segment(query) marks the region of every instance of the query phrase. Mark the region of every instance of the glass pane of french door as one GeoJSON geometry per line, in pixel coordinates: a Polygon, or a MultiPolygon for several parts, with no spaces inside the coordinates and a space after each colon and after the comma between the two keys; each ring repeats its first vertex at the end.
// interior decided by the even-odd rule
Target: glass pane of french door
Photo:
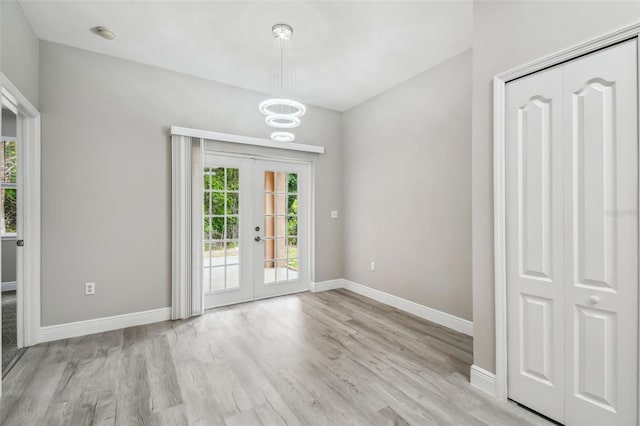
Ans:
{"type": "Polygon", "coordinates": [[[251,159],[228,157],[205,153],[203,166],[202,191],[202,278],[205,309],[253,299],[252,242],[253,235],[251,231],[253,202],[251,171],[251,159]]]}
{"type": "Polygon", "coordinates": [[[264,171],[264,283],[268,284],[298,279],[298,194],[298,174],[278,171],[264,171]]]}
{"type": "Polygon", "coordinates": [[[239,229],[240,225],[239,196],[240,187],[239,180],[239,169],[231,167],[205,167],[203,175],[204,181],[203,220],[204,241],[203,266],[203,283],[205,294],[218,291],[237,288],[239,284],[239,274],[240,252],[239,229]]]}
{"type": "Polygon", "coordinates": [[[255,297],[265,297],[291,293],[308,289],[309,280],[308,253],[309,210],[308,206],[309,192],[309,165],[302,164],[262,160],[255,160],[253,172],[254,176],[255,200],[254,217],[255,222],[254,267],[255,297]]]}

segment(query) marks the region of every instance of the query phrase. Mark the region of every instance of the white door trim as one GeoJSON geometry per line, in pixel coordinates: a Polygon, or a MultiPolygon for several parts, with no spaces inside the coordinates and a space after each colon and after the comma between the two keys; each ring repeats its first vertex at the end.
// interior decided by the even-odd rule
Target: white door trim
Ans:
{"type": "MultiPolygon", "coordinates": [[[[496,360],[496,379],[495,390],[497,398],[504,400],[508,398],[507,379],[507,300],[506,277],[506,216],[505,201],[506,197],[505,176],[505,107],[506,101],[505,94],[506,84],[510,81],[542,70],[551,67],[623,41],[640,37],[640,23],[638,23],[560,51],[494,76],[493,83],[493,97],[494,101],[493,116],[493,142],[494,164],[493,168],[494,186],[494,248],[495,304],[496,360]]],[[[640,385],[640,372],[638,381],[640,385]]]]}
{"type": "Polygon", "coordinates": [[[25,246],[21,248],[22,256],[18,255],[17,276],[17,281],[22,290],[18,292],[17,308],[18,338],[18,347],[36,345],[39,341],[40,319],[40,301],[41,211],[41,154],[40,113],[7,77],[4,73],[0,73],[0,88],[3,97],[8,98],[15,106],[19,116],[17,129],[22,149],[19,158],[22,179],[17,190],[22,194],[19,198],[22,208],[22,238],[25,246]]]}

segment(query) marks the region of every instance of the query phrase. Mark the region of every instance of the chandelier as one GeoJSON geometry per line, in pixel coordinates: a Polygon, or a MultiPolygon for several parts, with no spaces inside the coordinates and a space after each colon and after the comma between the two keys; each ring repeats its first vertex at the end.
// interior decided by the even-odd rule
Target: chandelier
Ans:
{"type": "Polygon", "coordinates": [[[275,97],[262,101],[259,105],[259,109],[265,116],[265,123],[269,126],[278,130],[271,133],[271,139],[280,142],[291,142],[295,140],[295,135],[290,130],[299,126],[301,122],[300,118],[305,114],[306,108],[302,103],[288,98],[286,94],[291,91],[295,83],[295,69],[291,66],[285,67],[288,52],[291,47],[291,39],[294,31],[290,25],[281,23],[273,26],[272,31],[274,38],[274,44],[273,51],[274,63],[271,74],[271,83],[274,88],[275,97]]]}

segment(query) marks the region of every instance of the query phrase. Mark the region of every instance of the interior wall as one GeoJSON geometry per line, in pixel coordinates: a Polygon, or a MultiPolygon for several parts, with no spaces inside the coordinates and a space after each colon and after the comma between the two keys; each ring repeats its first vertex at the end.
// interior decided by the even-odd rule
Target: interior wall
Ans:
{"type": "MultiPolygon", "coordinates": [[[[42,120],[42,326],[167,307],[171,305],[171,168],[169,126],[173,125],[266,138],[270,132],[256,106],[266,95],[111,57],[47,42],[40,42],[40,101],[42,120]],[[96,282],[96,295],[84,296],[84,282],[96,282]]],[[[342,210],[340,146],[340,113],[311,106],[296,133],[299,142],[326,146],[326,155],[294,154],[296,158],[314,159],[316,179],[316,274],[312,279],[319,281],[342,278],[342,220],[329,219],[331,209],[342,210]]],[[[286,151],[265,148],[253,151],[257,154],[288,155],[286,151]]],[[[220,149],[230,149],[234,145],[219,143],[220,149]]]]}
{"type": "Polygon", "coordinates": [[[39,69],[38,65],[39,55],[39,41],[25,17],[21,7],[16,0],[1,0],[0,5],[0,71],[4,73],[25,97],[37,108],[39,104],[39,69]]]}
{"type": "Polygon", "coordinates": [[[471,270],[471,49],[344,113],[343,128],[345,223],[344,229],[345,261],[345,278],[382,291],[468,320],[472,320],[471,270]],[[375,272],[369,271],[372,260],[376,263],[375,272]]]}
{"type": "Polygon", "coordinates": [[[617,2],[611,1],[476,1],[474,5],[473,60],[473,142],[472,165],[473,221],[473,307],[474,329],[474,364],[490,371],[495,371],[495,336],[493,208],[493,118],[492,79],[495,75],[562,49],[637,22],[640,18],[640,1],[617,2]]]}
{"type": "Polygon", "coordinates": [[[17,278],[17,260],[16,256],[17,254],[16,241],[15,237],[10,239],[2,239],[2,254],[1,259],[2,263],[1,280],[4,283],[11,282],[15,282],[17,278]]]}
{"type": "Polygon", "coordinates": [[[17,137],[17,118],[15,113],[7,108],[2,107],[2,120],[1,127],[2,131],[1,132],[2,136],[11,137],[17,137]]]}
{"type": "MultiPolygon", "coordinates": [[[[16,257],[17,253],[16,238],[14,237],[8,238],[3,236],[1,246],[1,282],[16,282],[17,268],[16,257]]],[[[16,115],[11,111],[5,108],[2,108],[2,136],[15,137],[17,136],[17,124],[16,115]]]]}

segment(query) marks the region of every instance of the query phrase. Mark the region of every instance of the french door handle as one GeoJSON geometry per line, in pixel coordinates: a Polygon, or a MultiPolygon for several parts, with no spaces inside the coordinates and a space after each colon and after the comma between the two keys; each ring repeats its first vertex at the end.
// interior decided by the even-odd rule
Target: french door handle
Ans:
{"type": "Polygon", "coordinates": [[[253,239],[257,242],[260,242],[261,241],[261,237],[259,236],[257,236],[253,239]]]}

